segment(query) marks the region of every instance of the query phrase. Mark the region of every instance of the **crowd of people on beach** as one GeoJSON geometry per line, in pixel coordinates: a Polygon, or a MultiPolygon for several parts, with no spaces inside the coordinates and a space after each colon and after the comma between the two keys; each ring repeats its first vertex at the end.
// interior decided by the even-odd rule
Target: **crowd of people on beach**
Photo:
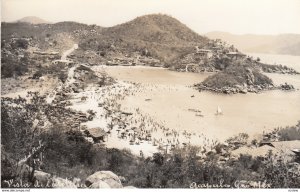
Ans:
{"type": "MultiPolygon", "coordinates": [[[[189,145],[198,145],[202,146],[204,151],[212,150],[218,142],[208,138],[206,138],[204,134],[194,133],[189,132],[186,130],[178,130],[169,128],[164,125],[164,122],[159,122],[139,108],[122,108],[120,102],[126,97],[130,95],[134,95],[143,91],[146,89],[156,89],[157,85],[129,82],[118,82],[118,83],[106,88],[101,89],[101,92],[98,96],[97,101],[105,101],[100,105],[105,107],[107,112],[105,118],[111,119],[113,125],[107,133],[114,133],[110,130],[116,129],[119,138],[127,140],[130,145],[139,145],[145,142],[158,147],[158,149],[166,149],[168,153],[172,148],[183,147],[189,145]],[[126,110],[126,113],[121,113],[126,110]]],[[[169,89],[174,89],[170,85],[169,89]]]]}
{"type": "MultiPolygon", "coordinates": [[[[129,96],[133,96],[146,90],[147,89],[155,89],[162,88],[155,84],[119,81],[112,85],[100,87],[96,87],[93,85],[89,85],[83,92],[70,94],[72,95],[71,100],[77,98],[76,102],[71,102],[73,106],[77,104],[79,105],[83,103],[90,103],[91,105],[87,109],[95,111],[95,116],[94,118],[102,121],[106,121],[107,127],[104,128],[109,137],[113,134],[117,134],[118,139],[126,141],[126,145],[118,146],[121,148],[130,148],[130,146],[143,145],[150,145],[153,147],[157,148],[157,151],[162,150],[169,153],[172,149],[189,145],[194,145],[201,146],[202,151],[211,151],[218,142],[208,138],[203,134],[167,127],[165,122],[159,121],[145,112],[142,108],[136,107],[130,107],[121,106],[121,101],[129,96]],[[95,102],[98,105],[94,105],[95,102]]],[[[61,91],[64,89],[64,85],[60,85],[56,91],[61,91]]],[[[175,88],[171,86],[165,86],[164,89],[174,90],[175,88]]],[[[95,71],[96,75],[104,72],[102,71],[95,71]]],[[[147,147],[143,147],[141,152],[148,149],[147,147]]],[[[65,86],[70,86],[70,83],[66,83],[65,86]]],[[[144,102],[151,101],[151,99],[149,99],[144,102]]],[[[71,76],[69,80],[73,80],[71,76]]],[[[110,142],[108,139],[106,142],[110,142]]]]}

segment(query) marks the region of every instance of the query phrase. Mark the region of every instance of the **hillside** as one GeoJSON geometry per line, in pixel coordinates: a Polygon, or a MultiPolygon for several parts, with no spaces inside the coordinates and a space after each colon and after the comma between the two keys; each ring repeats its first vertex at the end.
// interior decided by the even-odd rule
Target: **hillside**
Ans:
{"type": "MultiPolygon", "coordinates": [[[[73,32],[77,30],[87,30],[94,29],[95,27],[95,26],[88,25],[74,22],[60,22],[53,24],[35,24],[33,25],[29,23],[8,23],[4,22],[0,24],[2,24],[2,28],[1,39],[3,40],[7,40],[12,37],[16,38],[27,37],[33,37],[37,39],[43,39],[48,36],[47,35],[47,34],[52,35],[56,35],[62,33],[67,33],[71,36],[73,32]]],[[[102,28],[100,27],[96,27],[97,28],[102,28]]]]}
{"type": "Polygon", "coordinates": [[[82,42],[80,46],[85,49],[92,49],[98,51],[103,51],[107,52],[107,48],[113,48],[125,54],[136,52],[140,52],[146,51],[148,56],[154,57],[164,61],[170,61],[177,57],[181,54],[189,51],[194,48],[195,45],[202,46],[208,42],[208,39],[199,35],[177,20],[169,16],[160,14],[153,14],[139,17],[129,22],[112,27],[106,28],[101,32],[101,36],[97,36],[82,42]]]}
{"type": "Polygon", "coordinates": [[[51,22],[42,19],[38,17],[32,16],[27,16],[29,17],[25,17],[18,20],[15,22],[23,22],[33,24],[48,24],[51,22]]]}
{"type": "Polygon", "coordinates": [[[121,38],[134,39],[138,39],[142,41],[147,41],[157,43],[169,44],[173,46],[182,46],[182,44],[188,45],[199,42],[203,42],[207,41],[207,39],[199,35],[193,31],[176,19],[170,16],[161,14],[154,14],[138,17],[135,19],[126,23],[112,27],[106,29],[103,33],[107,35],[116,36],[121,38]]]}
{"type": "MultiPolygon", "coordinates": [[[[170,16],[161,14],[153,14],[139,17],[126,23],[106,28],[94,25],[90,25],[73,22],[61,22],[53,24],[32,24],[24,22],[12,23],[2,23],[1,39],[2,51],[2,70],[9,69],[4,77],[11,77],[17,69],[17,74],[24,74],[23,70],[19,66],[29,67],[35,69],[37,65],[48,64],[37,58],[33,51],[52,53],[50,52],[56,52],[60,53],[77,43],[79,47],[71,56],[74,60],[92,65],[143,65],[170,68],[179,71],[184,71],[191,70],[196,72],[207,71],[216,71],[223,70],[236,60],[242,60],[246,59],[246,55],[242,54],[236,47],[221,40],[211,40],[206,37],[199,35],[193,31],[176,19],[170,16]],[[19,59],[12,55],[20,55],[19,59]],[[195,65],[188,69],[189,64],[195,65]],[[12,62],[15,67],[11,68],[12,62]]],[[[264,66],[266,72],[281,72],[284,70],[273,68],[269,71],[270,66],[264,66]]],[[[53,59],[46,58],[49,65],[53,59]]],[[[247,57],[253,64],[256,60],[247,57]]],[[[283,73],[295,73],[291,70],[283,73]]]]}
{"type": "Polygon", "coordinates": [[[226,41],[231,44],[235,45],[236,47],[242,51],[247,52],[267,53],[278,54],[300,55],[300,34],[292,34],[270,35],[257,35],[251,34],[241,35],[237,35],[225,32],[210,32],[204,35],[208,37],[208,38],[219,39],[226,41]]]}

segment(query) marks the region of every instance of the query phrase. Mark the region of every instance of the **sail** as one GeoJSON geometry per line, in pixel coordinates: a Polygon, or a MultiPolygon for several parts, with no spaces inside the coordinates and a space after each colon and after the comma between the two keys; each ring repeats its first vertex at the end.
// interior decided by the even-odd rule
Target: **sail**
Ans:
{"type": "Polygon", "coordinates": [[[220,107],[218,105],[217,112],[216,114],[219,115],[223,113],[220,107]]]}

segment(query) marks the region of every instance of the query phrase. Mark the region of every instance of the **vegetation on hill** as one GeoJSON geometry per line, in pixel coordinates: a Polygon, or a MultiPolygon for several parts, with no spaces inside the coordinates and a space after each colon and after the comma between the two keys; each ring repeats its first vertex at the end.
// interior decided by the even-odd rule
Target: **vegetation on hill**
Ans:
{"type": "Polygon", "coordinates": [[[157,58],[165,62],[169,62],[178,57],[181,53],[194,47],[195,45],[202,46],[208,42],[208,39],[199,35],[177,20],[169,16],[160,14],[153,14],[139,17],[129,22],[112,27],[102,29],[101,34],[81,41],[79,45],[83,50],[91,50],[105,52],[112,50],[121,52],[125,54],[129,54],[133,52],[139,52],[141,53],[146,49],[150,57],[151,56],[157,58]]]}
{"type": "Polygon", "coordinates": [[[147,15],[139,17],[129,22],[112,27],[108,28],[103,31],[103,34],[110,36],[132,39],[137,39],[141,41],[147,41],[153,43],[168,44],[174,46],[181,46],[185,44],[187,45],[194,44],[202,42],[206,42],[209,40],[206,38],[201,36],[194,32],[185,25],[180,22],[176,19],[170,16],[161,14],[153,14],[151,15],[147,15]]]}
{"type": "Polygon", "coordinates": [[[33,24],[21,22],[19,23],[10,23],[2,22],[2,28],[1,39],[4,40],[8,40],[12,37],[17,38],[21,38],[23,37],[36,39],[43,40],[47,37],[54,36],[55,34],[64,33],[74,33],[72,32],[76,30],[91,29],[95,27],[93,26],[79,23],[75,22],[61,22],[53,24],[33,24]]]}
{"type": "Polygon", "coordinates": [[[297,125],[278,129],[276,131],[279,137],[279,140],[283,141],[300,140],[300,120],[297,125]]]}
{"type": "Polygon", "coordinates": [[[274,86],[272,80],[264,74],[260,73],[258,69],[253,68],[253,66],[242,64],[234,64],[236,65],[231,65],[224,70],[209,77],[199,84],[195,85],[199,90],[209,90],[217,92],[228,93],[232,93],[245,92],[249,91],[252,92],[256,92],[264,89],[273,88],[274,86]]]}
{"type": "Polygon", "coordinates": [[[9,46],[12,52],[8,51],[3,53],[3,50],[5,50],[6,46],[3,42],[2,46],[1,63],[1,78],[5,78],[10,77],[24,75],[28,70],[28,65],[31,63],[29,54],[25,52],[29,45],[29,42],[25,39],[18,39],[16,40],[11,42],[9,46]]]}
{"type": "MultiPolygon", "coordinates": [[[[236,48],[219,40],[210,40],[207,38],[199,35],[171,16],[160,14],[153,14],[139,17],[131,21],[115,26],[106,28],[93,25],[89,25],[73,22],[61,22],[53,24],[33,24],[21,22],[17,23],[2,23],[1,44],[4,50],[12,51],[12,46],[6,46],[17,39],[25,39],[29,42],[28,47],[45,51],[55,51],[59,52],[70,47],[75,43],[79,43],[79,47],[74,53],[73,58],[81,62],[86,62],[92,64],[118,64],[117,60],[122,60],[122,64],[134,65],[140,63],[153,66],[158,65],[163,65],[168,68],[184,70],[187,63],[197,64],[201,69],[197,71],[209,71],[222,70],[234,61],[232,60],[225,61],[224,56],[230,52],[239,52],[236,48]],[[213,51],[213,57],[210,59],[204,59],[197,56],[195,48],[200,49],[205,49],[213,51]]],[[[286,69],[262,64],[261,67],[265,72],[273,72],[294,73],[290,69],[286,69]]],[[[3,50],[2,55],[7,54],[3,50]]]]}
{"type": "Polygon", "coordinates": [[[1,63],[1,78],[6,78],[11,77],[24,75],[28,70],[28,64],[29,64],[27,55],[23,55],[25,56],[19,59],[13,56],[2,56],[1,63]]]}

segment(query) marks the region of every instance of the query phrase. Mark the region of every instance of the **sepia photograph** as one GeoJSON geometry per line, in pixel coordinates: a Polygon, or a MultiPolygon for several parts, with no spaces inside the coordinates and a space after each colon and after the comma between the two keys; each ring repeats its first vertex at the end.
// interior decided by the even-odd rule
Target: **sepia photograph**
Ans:
{"type": "Polygon", "coordinates": [[[122,188],[126,190],[157,189],[231,190],[235,189],[266,190],[283,189],[290,192],[297,192],[300,188],[300,0],[1,0],[1,190],[7,192],[18,190],[25,192],[53,189],[57,191],[82,189],[87,191],[93,189],[109,190],[122,188]]]}

